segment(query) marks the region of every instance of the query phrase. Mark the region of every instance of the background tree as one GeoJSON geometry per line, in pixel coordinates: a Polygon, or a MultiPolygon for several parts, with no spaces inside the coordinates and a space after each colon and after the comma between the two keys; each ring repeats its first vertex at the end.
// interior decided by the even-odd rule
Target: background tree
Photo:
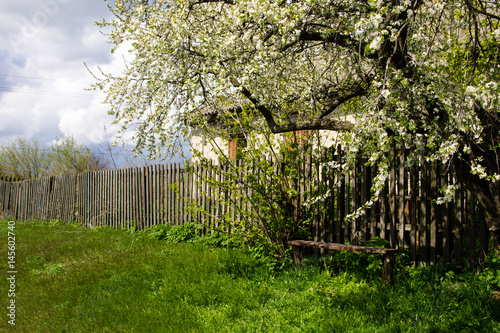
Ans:
{"type": "Polygon", "coordinates": [[[74,137],[65,137],[52,144],[49,156],[51,160],[50,169],[50,175],[71,174],[108,169],[108,162],[105,158],[98,154],[93,152],[90,148],[78,143],[74,137]]]}
{"type": "Polygon", "coordinates": [[[98,144],[94,145],[93,150],[94,155],[100,159],[106,162],[107,166],[112,169],[126,168],[130,168],[144,166],[155,162],[149,161],[145,155],[136,155],[131,147],[127,145],[125,140],[115,141],[115,137],[104,128],[103,135],[99,140],[98,144]]]}
{"type": "MultiPolygon", "coordinates": [[[[427,159],[440,161],[473,192],[484,209],[490,230],[495,238],[500,236],[499,89],[500,4],[495,1],[471,0],[442,1],[424,0],[307,0],[303,1],[211,0],[184,0],[166,1],[118,0],[113,10],[115,18],[101,24],[114,27],[109,39],[117,47],[125,41],[130,42],[133,59],[120,76],[104,73],[95,87],[104,90],[116,120],[137,128],[137,150],[147,149],[155,156],[163,146],[170,153],[176,138],[189,135],[189,123],[201,124],[207,107],[219,109],[221,103],[231,107],[233,120],[244,107],[253,110],[254,116],[263,120],[272,133],[322,129],[348,132],[343,137],[353,152],[365,154],[379,168],[373,191],[375,197],[387,178],[391,144],[404,142],[414,152],[407,163],[415,162],[417,154],[424,153],[427,159]],[[341,118],[348,113],[354,115],[357,122],[350,124],[341,118]]],[[[448,200],[452,189],[444,190],[448,200]]]]}
{"type": "Polygon", "coordinates": [[[102,156],[94,152],[88,147],[78,143],[73,137],[66,137],[59,140],[50,146],[41,145],[37,138],[28,139],[24,137],[18,137],[13,140],[0,143],[0,174],[6,178],[14,177],[20,180],[27,180],[52,175],[52,176],[77,173],[89,171],[103,170],[107,168],[108,164],[107,160],[102,156]]]}
{"type": "Polygon", "coordinates": [[[16,137],[15,139],[1,143],[0,146],[0,168],[5,176],[10,177],[14,177],[20,180],[22,180],[42,177],[48,174],[50,163],[49,155],[47,149],[40,145],[40,144],[37,138],[29,139],[22,137],[16,137]]]}

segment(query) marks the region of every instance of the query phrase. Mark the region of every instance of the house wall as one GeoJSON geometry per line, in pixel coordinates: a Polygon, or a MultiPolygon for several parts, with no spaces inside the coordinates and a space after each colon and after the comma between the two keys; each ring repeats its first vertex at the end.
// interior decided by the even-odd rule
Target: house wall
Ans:
{"type": "MultiPolygon", "coordinates": [[[[211,142],[199,135],[194,135],[191,140],[191,144],[194,149],[200,151],[204,157],[208,158],[212,160],[217,164],[218,162],[217,154],[214,152],[214,148],[219,147],[223,151],[226,156],[230,157],[234,155],[234,151],[232,154],[230,151],[231,149],[235,149],[234,143],[231,143],[225,140],[221,137],[217,137],[211,142]]],[[[327,148],[339,144],[338,139],[338,132],[331,131],[325,130],[320,130],[320,141],[319,146],[327,148]]],[[[283,140],[283,135],[276,135],[277,144],[283,140]]],[[[347,121],[354,122],[354,117],[350,115],[344,118],[347,121]]],[[[262,141],[263,137],[259,136],[262,141]]]]}
{"type": "MultiPolygon", "coordinates": [[[[217,137],[210,142],[206,139],[200,136],[193,136],[191,139],[191,145],[193,149],[201,152],[203,156],[212,160],[216,163],[218,162],[218,158],[216,153],[216,149],[220,148],[225,154],[228,154],[228,143],[220,137],[217,137]]],[[[196,158],[193,157],[193,160],[196,161],[196,158]]]]}

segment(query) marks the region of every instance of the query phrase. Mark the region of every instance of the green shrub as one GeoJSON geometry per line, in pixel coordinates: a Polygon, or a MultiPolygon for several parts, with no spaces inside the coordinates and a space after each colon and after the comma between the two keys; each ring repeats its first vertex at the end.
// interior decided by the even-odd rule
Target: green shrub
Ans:
{"type": "Polygon", "coordinates": [[[500,253],[494,253],[487,258],[486,262],[486,266],[484,270],[480,276],[485,279],[496,291],[500,291],[500,253]]]}
{"type": "Polygon", "coordinates": [[[199,238],[199,228],[196,224],[192,223],[187,223],[180,225],[172,226],[168,224],[162,225],[156,225],[146,229],[141,232],[142,235],[152,239],[163,240],[167,242],[174,243],[187,242],[192,241],[199,238]]]}

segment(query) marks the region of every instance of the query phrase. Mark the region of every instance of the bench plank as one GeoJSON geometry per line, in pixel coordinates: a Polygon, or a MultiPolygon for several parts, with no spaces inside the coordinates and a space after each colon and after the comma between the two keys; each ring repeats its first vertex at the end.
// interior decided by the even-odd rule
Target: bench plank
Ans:
{"type": "Polygon", "coordinates": [[[396,249],[392,249],[371,247],[352,245],[333,243],[328,243],[311,241],[299,240],[292,240],[287,243],[294,246],[301,246],[317,248],[321,248],[333,250],[340,250],[361,252],[370,253],[383,254],[396,253],[397,251],[396,249]]]}
{"type": "Polygon", "coordinates": [[[297,267],[300,267],[303,258],[303,254],[300,248],[305,247],[320,248],[332,250],[354,251],[359,252],[379,254],[383,254],[383,279],[385,283],[390,283],[392,280],[395,257],[397,249],[393,249],[370,247],[356,245],[352,245],[333,243],[318,242],[302,240],[292,240],[287,242],[288,244],[293,246],[294,259],[297,267]]]}

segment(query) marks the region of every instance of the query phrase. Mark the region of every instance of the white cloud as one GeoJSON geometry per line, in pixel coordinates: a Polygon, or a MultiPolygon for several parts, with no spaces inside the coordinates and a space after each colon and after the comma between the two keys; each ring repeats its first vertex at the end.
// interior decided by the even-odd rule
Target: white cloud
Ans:
{"type": "Polygon", "coordinates": [[[3,32],[0,36],[0,120],[0,141],[19,135],[30,137],[36,136],[43,142],[51,142],[57,137],[73,135],[80,141],[87,144],[97,142],[103,134],[104,125],[111,132],[116,131],[116,126],[111,126],[112,117],[107,114],[107,107],[100,102],[105,98],[101,93],[85,91],[94,80],[83,65],[86,63],[95,68],[99,65],[109,69],[121,71],[122,62],[121,55],[114,56],[109,53],[111,47],[94,22],[110,16],[104,0],[24,0],[22,1],[3,1],[0,5],[0,28],[3,32]]]}

